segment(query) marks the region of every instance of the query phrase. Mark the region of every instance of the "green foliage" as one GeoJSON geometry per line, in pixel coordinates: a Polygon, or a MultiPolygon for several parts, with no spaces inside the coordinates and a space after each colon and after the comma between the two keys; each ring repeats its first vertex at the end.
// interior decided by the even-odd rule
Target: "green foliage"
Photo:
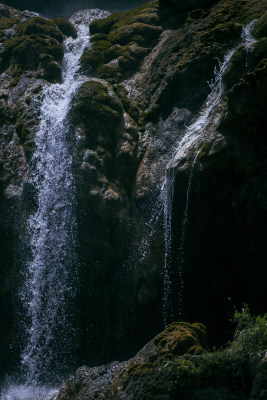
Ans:
{"type": "Polygon", "coordinates": [[[234,314],[231,320],[235,326],[235,329],[233,341],[229,342],[226,347],[195,356],[186,355],[177,362],[175,386],[180,390],[199,390],[209,387],[217,390],[223,388],[229,389],[232,391],[234,387],[237,392],[242,392],[246,390],[245,374],[249,367],[250,361],[255,359],[260,360],[265,354],[267,347],[267,315],[255,317],[251,316],[248,305],[244,304],[242,310],[234,309],[234,314]]]}
{"type": "Polygon", "coordinates": [[[246,356],[250,354],[255,355],[267,349],[267,314],[260,316],[255,317],[251,316],[249,308],[247,304],[243,304],[242,310],[240,311],[235,308],[233,318],[231,319],[234,324],[236,324],[234,339],[230,346],[231,351],[241,356],[246,356]]]}
{"type": "Polygon", "coordinates": [[[192,375],[196,375],[199,371],[199,367],[198,369],[195,363],[194,363],[190,360],[184,358],[179,361],[177,367],[177,371],[176,375],[177,381],[181,384],[185,383],[192,375]]]}

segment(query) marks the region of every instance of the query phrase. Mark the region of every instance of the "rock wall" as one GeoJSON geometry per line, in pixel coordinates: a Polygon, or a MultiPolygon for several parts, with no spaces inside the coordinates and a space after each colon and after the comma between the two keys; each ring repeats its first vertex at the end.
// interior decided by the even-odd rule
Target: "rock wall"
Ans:
{"type": "MultiPolygon", "coordinates": [[[[150,220],[157,217],[158,192],[163,181],[166,165],[184,127],[197,115],[210,90],[208,83],[213,78],[216,65],[240,38],[242,27],[255,18],[260,18],[253,31],[258,40],[248,55],[242,47],[234,55],[224,77],[225,93],[221,106],[221,119],[214,129],[223,139],[220,146],[208,140],[201,149],[194,176],[188,230],[185,244],[186,260],[184,316],[189,320],[196,319],[205,322],[210,329],[212,343],[220,342],[226,337],[227,297],[232,297],[236,304],[247,300],[256,312],[262,312],[264,301],[264,231],[266,211],[266,197],[264,182],[266,171],[264,127],[266,123],[264,109],[266,98],[266,6],[258,1],[221,0],[210,7],[182,11],[174,5],[154,0],[134,10],[113,14],[104,20],[91,23],[92,48],[85,51],[81,59],[81,72],[89,78],[74,97],[69,117],[69,123],[76,139],[73,145],[74,171],[77,190],[77,210],[79,237],[80,290],[75,315],[78,334],[77,350],[79,359],[91,364],[129,357],[163,326],[162,312],[164,249],[164,230],[161,214],[156,224],[150,220]]],[[[20,256],[27,253],[26,221],[35,206],[33,189],[27,182],[28,166],[34,146],[34,137],[37,129],[42,85],[61,80],[62,42],[65,34],[76,35],[72,27],[58,20],[47,20],[27,12],[19,12],[5,6],[0,6],[2,51],[1,56],[0,135],[1,210],[4,222],[1,226],[1,247],[4,255],[1,267],[1,316],[10,315],[2,329],[6,341],[0,351],[0,361],[3,366],[9,356],[6,343],[10,343],[14,315],[11,298],[19,282],[13,278],[20,269],[20,256]]],[[[173,206],[173,225],[172,275],[176,274],[181,226],[187,188],[192,165],[192,156],[189,151],[188,160],[177,170],[173,206]]]]}

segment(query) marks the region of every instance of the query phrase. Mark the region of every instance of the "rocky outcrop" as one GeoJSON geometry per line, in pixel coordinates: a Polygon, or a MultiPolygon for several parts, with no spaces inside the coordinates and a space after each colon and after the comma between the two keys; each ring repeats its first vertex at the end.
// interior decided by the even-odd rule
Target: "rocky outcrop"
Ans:
{"type": "Polygon", "coordinates": [[[169,399],[168,394],[171,388],[172,382],[172,374],[167,366],[173,363],[186,353],[189,354],[200,354],[206,351],[206,331],[204,326],[198,323],[192,324],[182,323],[173,323],[153,339],[129,361],[122,363],[113,363],[109,365],[94,368],[82,367],[77,370],[75,376],[64,385],[56,399],[59,400],[85,400],[101,398],[110,399],[132,398],[137,399],[162,399],[162,395],[169,399]]]}
{"type": "Polygon", "coordinates": [[[266,367],[266,359],[264,352],[258,352],[266,345],[266,332],[264,333],[266,321],[266,317],[258,317],[258,322],[248,326],[236,334],[235,340],[225,348],[211,352],[207,350],[205,326],[197,323],[191,324],[182,322],[169,325],[166,329],[149,342],[136,356],[124,363],[113,363],[109,365],[95,368],[82,367],[77,370],[73,378],[66,383],[55,398],[59,400],[91,400],[95,399],[118,400],[122,399],[147,400],[154,400],[223,399],[251,400],[258,399],[263,399],[266,392],[266,380],[264,374],[266,367]]]}

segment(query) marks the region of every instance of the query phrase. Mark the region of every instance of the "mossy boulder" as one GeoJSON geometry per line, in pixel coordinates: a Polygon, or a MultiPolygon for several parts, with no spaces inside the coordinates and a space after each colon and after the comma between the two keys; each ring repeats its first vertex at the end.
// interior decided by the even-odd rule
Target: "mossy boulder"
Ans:
{"type": "Polygon", "coordinates": [[[257,41],[253,47],[252,59],[255,67],[261,60],[262,60],[267,57],[267,37],[263,37],[257,41]]]}
{"type": "Polygon", "coordinates": [[[242,76],[246,71],[246,62],[248,55],[248,54],[244,46],[243,46],[236,50],[236,51],[231,58],[231,59],[227,68],[223,76],[223,81],[225,85],[226,90],[227,90],[233,86],[234,84],[238,83],[242,76]]]}
{"type": "Polygon", "coordinates": [[[208,32],[208,36],[217,41],[218,42],[222,42],[233,41],[237,40],[240,36],[242,29],[242,25],[232,21],[227,21],[229,22],[220,23],[218,24],[208,32]]]}
{"type": "Polygon", "coordinates": [[[63,49],[61,44],[55,39],[43,34],[32,34],[30,35],[15,36],[15,37],[5,41],[4,46],[4,51],[2,55],[2,62],[1,64],[2,70],[8,68],[9,64],[15,68],[19,67],[21,70],[36,70],[40,65],[46,69],[46,75],[47,79],[52,81],[60,79],[61,73],[61,69],[59,65],[61,63],[63,56],[63,49]],[[51,62],[54,63],[51,70],[51,62]],[[55,69],[57,69],[57,73],[55,75],[55,69]],[[57,66],[55,66],[57,62],[57,66]]]}
{"type": "Polygon", "coordinates": [[[253,35],[258,39],[262,37],[267,36],[267,12],[265,12],[259,19],[256,23],[253,29],[253,35]]]}
{"type": "Polygon", "coordinates": [[[85,49],[80,61],[81,65],[85,71],[88,71],[92,69],[94,70],[101,64],[103,64],[108,61],[109,57],[108,56],[110,47],[112,46],[111,43],[106,40],[95,41],[92,47],[92,49],[85,49]]]}
{"type": "Polygon", "coordinates": [[[178,322],[174,322],[168,326],[165,330],[158,335],[150,342],[136,355],[136,359],[140,360],[143,362],[152,362],[158,359],[162,359],[167,358],[167,359],[185,354],[197,354],[201,352],[205,352],[207,348],[206,329],[204,325],[198,323],[178,322]]]}
{"type": "Polygon", "coordinates": [[[96,145],[110,146],[114,147],[116,138],[116,128],[121,123],[122,115],[122,109],[121,104],[114,92],[102,83],[98,81],[94,81],[90,80],[82,85],[75,96],[70,114],[70,120],[73,125],[83,127],[87,133],[88,143],[91,148],[98,146],[96,145]]]}
{"type": "Polygon", "coordinates": [[[162,31],[161,23],[159,15],[158,1],[153,1],[133,10],[113,14],[102,20],[96,20],[91,23],[90,30],[92,34],[92,47],[85,50],[81,60],[81,65],[85,73],[95,74],[97,77],[106,79],[112,83],[116,83],[126,77],[131,72],[135,72],[146,54],[151,50],[152,45],[157,42],[162,31]]]}
{"type": "Polygon", "coordinates": [[[158,12],[158,5],[156,1],[152,1],[138,8],[124,12],[115,13],[111,15],[105,19],[101,20],[96,20],[91,23],[90,28],[92,34],[99,33],[109,34],[112,30],[113,31],[119,30],[122,26],[130,25],[136,23],[141,23],[153,25],[158,25],[160,20],[158,12]]]}
{"type": "Polygon", "coordinates": [[[162,28],[157,26],[152,25],[139,22],[137,22],[127,25],[117,26],[119,27],[107,36],[111,43],[117,43],[123,45],[133,41],[137,43],[142,45],[153,42],[156,38],[157,39],[162,32],[162,28]]]}
{"type": "Polygon", "coordinates": [[[58,42],[62,43],[63,41],[63,36],[61,32],[57,27],[53,21],[40,17],[32,17],[34,18],[29,18],[27,21],[22,23],[18,26],[17,31],[19,35],[25,35],[42,34],[48,36],[57,40],[58,42]]]}
{"type": "Polygon", "coordinates": [[[68,37],[73,37],[74,39],[77,38],[77,30],[73,24],[68,20],[67,19],[58,17],[59,18],[52,18],[51,21],[58,27],[62,34],[68,37]]]}

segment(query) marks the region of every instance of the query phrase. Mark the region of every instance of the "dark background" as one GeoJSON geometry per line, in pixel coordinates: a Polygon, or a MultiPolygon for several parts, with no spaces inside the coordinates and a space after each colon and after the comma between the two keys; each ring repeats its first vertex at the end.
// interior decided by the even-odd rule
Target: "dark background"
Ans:
{"type": "Polygon", "coordinates": [[[68,17],[76,11],[85,8],[95,8],[106,9],[110,11],[123,11],[128,9],[133,8],[145,3],[145,0],[101,0],[34,0],[7,0],[0,3],[11,6],[20,10],[29,10],[41,13],[43,15],[48,17],[61,16],[68,17]]]}

